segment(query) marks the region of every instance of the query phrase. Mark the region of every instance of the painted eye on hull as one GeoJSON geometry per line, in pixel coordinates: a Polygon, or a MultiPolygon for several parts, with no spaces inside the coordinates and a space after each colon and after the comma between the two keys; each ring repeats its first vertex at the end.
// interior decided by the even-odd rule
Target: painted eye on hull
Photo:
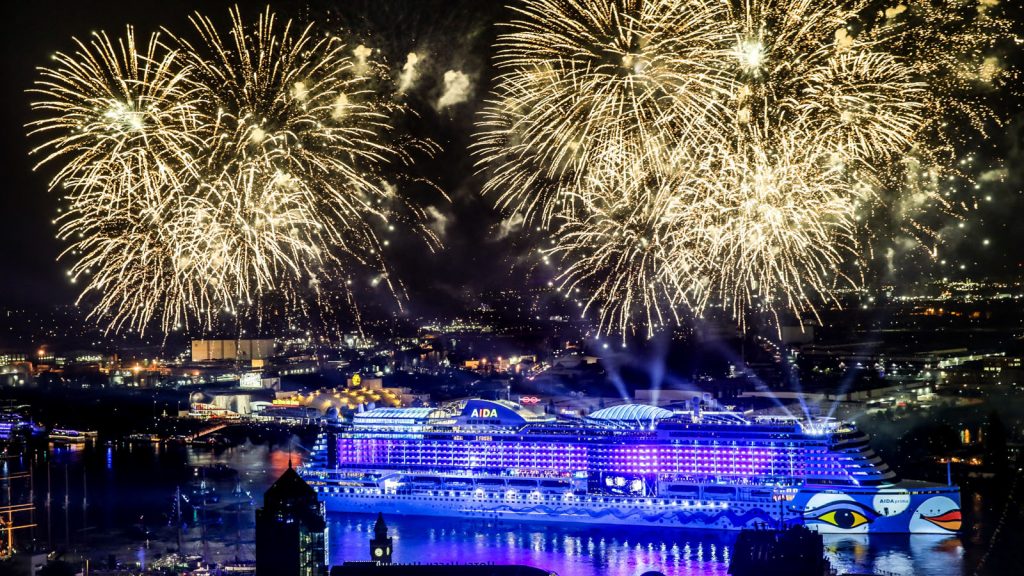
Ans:
{"type": "Polygon", "coordinates": [[[868,518],[858,512],[853,510],[842,509],[832,511],[819,515],[815,519],[843,529],[851,529],[871,522],[868,518]]]}
{"type": "Polygon", "coordinates": [[[843,500],[830,503],[820,507],[804,511],[804,520],[822,523],[845,530],[851,530],[873,522],[880,515],[871,508],[854,501],[847,501],[843,500]]]}

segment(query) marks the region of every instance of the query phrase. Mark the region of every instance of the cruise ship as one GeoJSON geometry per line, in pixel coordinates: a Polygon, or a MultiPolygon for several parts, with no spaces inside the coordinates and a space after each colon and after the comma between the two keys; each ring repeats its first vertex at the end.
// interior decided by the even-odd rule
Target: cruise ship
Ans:
{"type": "Polygon", "coordinates": [[[598,410],[583,418],[537,414],[514,402],[468,399],[433,408],[377,408],[355,414],[351,421],[321,433],[310,457],[299,472],[317,491],[327,510],[523,521],[540,521],[732,530],[802,524],[822,533],[955,533],[961,529],[960,494],[957,486],[900,479],[870,448],[867,436],[850,424],[834,420],[744,416],[737,412],[703,410],[698,400],[679,411],[632,403],[598,410]]]}

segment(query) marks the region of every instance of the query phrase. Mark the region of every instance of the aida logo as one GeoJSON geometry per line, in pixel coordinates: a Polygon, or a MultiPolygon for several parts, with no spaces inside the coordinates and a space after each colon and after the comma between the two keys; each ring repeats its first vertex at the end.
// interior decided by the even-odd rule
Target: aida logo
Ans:
{"type": "Polygon", "coordinates": [[[470,416],[476,418],[498,418],[497,410],[492,408],[482,408],[480,409],[473,409],[470,416]]]}

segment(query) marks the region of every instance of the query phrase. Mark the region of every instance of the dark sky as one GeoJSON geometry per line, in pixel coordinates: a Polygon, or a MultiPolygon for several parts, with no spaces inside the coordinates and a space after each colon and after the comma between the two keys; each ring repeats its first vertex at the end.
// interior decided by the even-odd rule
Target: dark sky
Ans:
{"type": "MultiPolygon", "coordinates": [[[[444,250],[432,255],[417,241],[397,241],[391,258],[409,289],[414,312],[426,314],[456,310],[471,302],[481,290],[522,285],[528,241],[501,234],[500,218],[478,194],[480,185],[467,150],[472,121],[491,76],[489,47],[494,37],[494,22],[504,11],[499,3],[485,0],[314,0],[305,3],[281,2],[272,4],[279,12],[346,24],[351,28],[381,30],[367,42],[387,52],[393,68],[400,68],[405,53],[411,50],[427,55],[423,81],[412,101],[421,118],[417,128],[443,146],[444,151],[419,169],[430,173],[454,200],[451,205],[431,201],[445,217],[444,250]],[[459,69],[472,76],[475,95],[470,101],[438,113],[429,105],[440,92],[440,78],[446,69],[459,69]]],[[[103,29],[115,34],[131,23],[142,33],[163,26],[186,31],[188,13],[201,5],[204,13],[223,20],[232,1],[32,0],[5,4],[2,65],[3,91],[0,131],[2,174],[0,189],[0,306],[46,306],[71,302],[76,294],[62,273],[68,264],[55,262],[61,248],[51,222],[56,214],[56,198],[46,190],[46,170],[33,174],[23,125],[29,118],[27,89],[35,78],[35,66],[45,65],[54,51],[71,49],[71,36],[87,37],[91,31],[103,29]]],[[[1018,112],[1015,122],[993,133],[991,141],[980,149],[981,163],[991,168],[1008,167],[1010,176],[1006,183],[988,183],[970,200],[969,230],[948,245],[949,260],[967,265],[965,271],[916,258],[894,278],[996,275],[1020,275],[1024,265],[1024,226],[1017,224],[1023,213],[1021,125],[1024,119],[1018,112]]],[[[1000,95],[998,105],[1008,112],[1020,109],[1020,97],[1000,95]]],[[[259,12],[263,3],[245,3],[247,12],[259,12]]]]}

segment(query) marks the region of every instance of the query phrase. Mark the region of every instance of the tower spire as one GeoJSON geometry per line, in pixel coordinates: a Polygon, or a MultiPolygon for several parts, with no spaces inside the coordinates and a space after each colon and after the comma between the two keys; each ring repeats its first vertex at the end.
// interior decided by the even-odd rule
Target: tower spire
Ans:
{"type": "Polygon", "coordinates": [[[380,564],[392,564],[393,543],[393,539],[387,535],[388,529],[383,518],[383,514],[378,511],[378,516],[374,526],[374,538],[370,540],[371,556],[371,560],[380,564]]]}

